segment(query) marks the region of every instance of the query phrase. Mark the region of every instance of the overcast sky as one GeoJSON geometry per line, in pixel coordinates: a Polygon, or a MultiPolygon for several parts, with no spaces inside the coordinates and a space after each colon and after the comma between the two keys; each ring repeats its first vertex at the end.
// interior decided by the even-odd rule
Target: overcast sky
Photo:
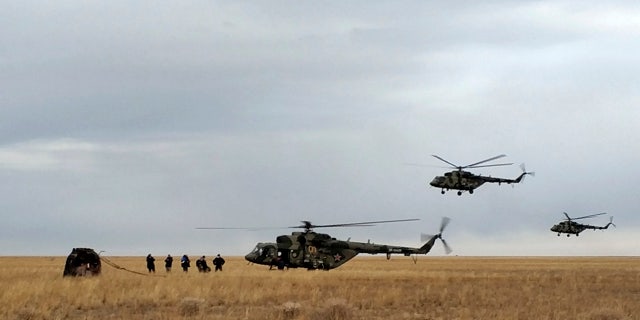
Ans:
{"type": "MultiPolygon", "coordinates": [[[[306,219],[318,224],[413,218],[421,221],[362,228],[318,229],[339,238],[420,247],[420,232],[436,233],[442,216],[453,218],[444,236],[457,255],[638,255],[640,156],[640,6],[634,1],[353,1],[345,2],[239,1],[4,1],[0,15],[0,255],[67,255],[73,247],[90,247],[114,255],[246,254],[258,242],[268,242],[291,229],[254,231],[196,231],[196,227],[293,226],[306,219]],[[505,162],[523,163],[537,175],[516,186],[485,184],[472,195],[441,194],[427,182],[448,170],[432,154],[462,166],[505,153],[505,162]],[[612,215],[618,228],[603,231],[586,231],[577,238],[558,237],[548,229],[563,218],[563,210],[575,217],[602,212],[609,213],[586,222],[603,226],[612,215]]],[[[511,179],[521,171],[515,166],[476,169],[472,172],[511,179]]],[[[430,254],[444,255],[441,245],[430,254]]]]}

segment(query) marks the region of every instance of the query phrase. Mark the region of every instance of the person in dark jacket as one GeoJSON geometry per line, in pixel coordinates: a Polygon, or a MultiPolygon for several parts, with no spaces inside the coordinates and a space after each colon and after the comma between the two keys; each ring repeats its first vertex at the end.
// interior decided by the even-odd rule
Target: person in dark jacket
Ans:
{"type": "Polygon", "coordinates": [[[165,266],[166,272],[170,272],[172,267],[173,258],[170,254],[165,258],[164,263],[165,261],[165,266]]]}
{"type": "Polygon", "coordinates": [[[155,259],[151,254],[147,254],[149,255],[146,258],[147,268],[149,273],[155,273],[155,259]]]}
{"type": "Polygon", "coordinates": [[[222,271],[222,266],[224,265],[225,261],[221,256],[219,253],[213,260],[213,263],[215,267],[215,271],[222,271]]]}
{"type": "Polygon", "coordinates": [[[205,256],[203,256],[196,261],[196,265],[200,273],[201,272],[210,272],[211,270],[209,266],[207,264],[205,256]]]}
{"type": "Polygon", "coordinates": [[[181,261],[181,266],[183,270],[183,272],[188,272],[188,268],[190,267],[190,262],[189,258],[186,254],[182,256],[181,261]]]}

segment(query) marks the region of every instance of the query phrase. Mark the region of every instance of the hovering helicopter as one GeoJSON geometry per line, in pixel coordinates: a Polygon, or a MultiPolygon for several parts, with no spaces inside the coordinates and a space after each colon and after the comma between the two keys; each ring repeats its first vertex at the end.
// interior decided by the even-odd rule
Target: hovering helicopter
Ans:
{"type": "MultiPolygon", "coordinates": [[[[443,231],[451,219],[444,217],[442,221],[438,234],[430,236],[422,234],[421,240],[426,242],[422,247],[418,248],[359,242],[354,242],[349,240],[339,240],[327,234],[313,232],[314,228],[372,226],[376,224],[420,220],[416,219],[390,220],[321,225],[314,225],[309,221],[302,221],[302,225],[287,227],[288,228],[303,228],[303,232],[293,232],[289,235],[281,235],[277,237],[275,243],[258,243],[252,251],[245,256],[246,260],[252,263],[273,267],[284,268],[305,268],[311,270],[319,269],[328,270],[340,267],[360,253],[373,254],[386,254],[388,259],[394,254],[402,254],[408,256],[415,254],[426,254],[431,250],[437,238],[441,240],[447,254],[452,251],[442,236],[443,231]]],[[[197,228],[201,229],[228,229],[226,228],[197,228]]]]}
{"type": "Polygon", "coordinates": [[[613,221],[613,217],[610,217],[610,222],[604,226],[594,226],[585,224],[581,224],[573,220],[576,220],[590,218],[606,214],[605,212],[576,218],[570,218],[566,212],[562,212],[566,217],[566,219],[551,227],[550,231],[557,232],[559,237],[561,233],[566,233],[568,238],[572,233],[579,237],[579,233],[587,229],[598,230],[602,230],[607,229],[611,225],[615,226],[612,221],[613,221]]]}
{"type": "Polygon", "coordinates": [[[473,194],[474,190],[487,182],[500,184],[504,183],[509,184],[516,183],[520,183],[525,175],[535,175],[535,172],[526,172],[523,164],[521,165],[522,173],[521,175],[514,179],[498,178],[487,176],[478,175],[462,170],[468,168],[475,168],[512,165],[512,163],[508,163],[481,165],[481,164],[507,156],[502,154],[465,166],[458,166],[436,155],[431,155],[434,157],[452,166],[455,170],[444,174],[444,176],[436,176],[430,183],[431,186],[437,187],[442,189],[441,192],[443,194],[450,189],[458,190],[457,195],[462,195],[463,191],[467,191],[471,194],[473,194]]]}

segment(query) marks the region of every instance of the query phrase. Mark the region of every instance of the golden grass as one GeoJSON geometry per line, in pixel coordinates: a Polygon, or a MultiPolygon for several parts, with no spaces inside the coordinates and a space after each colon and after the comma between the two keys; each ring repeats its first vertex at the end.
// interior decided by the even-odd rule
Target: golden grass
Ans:
{"type": "MultiPolygon", "coordinates": [[[[340,268],[328,272],[297,269],[278,271],[261,266],[249,265],[241,258],[227,258],[224,272],[200,274],[192,268],[186,275],[178,268],[166,277],[141,276],[103,265],[103,275],[95,278],[62,278],[65,257],[0,257],[0,319],[317,319],[603,319],[640,319],[640,258],[623,257],[569,258],[480,258],[458,257],[420,257],[417,264],[404,257],[394,257],[390,262],[381,257],[359,257],[340,268]]],[[[119,265],[140,272],[146,272],[144,257],[115,257],[109,259],[119,265]]],[[[157,263],[157,275],[165,275],[163,264],[157,263]]]]}

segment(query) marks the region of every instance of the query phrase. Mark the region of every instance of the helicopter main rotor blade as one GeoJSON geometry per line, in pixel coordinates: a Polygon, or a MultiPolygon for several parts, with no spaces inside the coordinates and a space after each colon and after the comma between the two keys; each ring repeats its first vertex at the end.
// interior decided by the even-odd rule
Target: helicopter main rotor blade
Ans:
{"type": "Polygon", "coordinates": [[[562,213],[566,216],[567,219],[565,219],[571,221],[571,219],[567,213],[565,212],[562,213]]]}
{"type": "Polygon", "coordinates": [[[603,213],[594,214],[581,217],[573,218],[572,219],[572,220],[576,220],[581,219],[590,218],[606,214],[605,212],[601,212],[603,213]]]}
{"type": "Polygon", "coordinates": [[[458,166],[440,157],[436,155],[431,155],[434,157],[452,166],[452,167],[457,169],[461,167],[459,166],[458,166]]]}
{"type": "Polygon", "coordinates": [[[478,162],[468,165],[461,167],[463,168],[474,167],[480,164],[490,161],[505,157],[507,155],[503,154],[501,155],[495,156],[478,162]]]}
{"type": "Polygon", "coordinates": [[[252,228],[234,227],[197,227],[194,229],[211,230],[245,230],[252,229],[252,228]]]}
{"type": "Polygon", "coordinates": [[[309,230],[314,228],[335,227],[367,227],[374,226],[381,223],[405,222],[410,221],[417,221],[421,219],[412,218],[414,219],[402,219],[392,220],[372,221],[364,222],[346,223],[338,224],[316,225],[313,224],[309,221],[301,221],[303,225],[284,227],[219,227],[197,227],[194,229],[207,230],[252,230],[250,231],[259,230],[277,229],[294,228],[301,228],[309,230]]]}
{"type": "Polygon", "coordinates": [[[194,229],[201,230],[245,230],[250,231],[267,230],[284,229],[284,227],[197,227],[194,229]]]}
{"type": "Polygon", "coordinates": [[[503,163],[499,164],[483,165],[467,166],[462,168],[476,168],[491,167],[504,166],[513,165],[513,163],[503,163]]]}
{"type": "Polygon", "coordinates": [[[390,220],[374,221],[360,222],[348,223],[334,224],[318,225],[314,225],[308,221],[302,221],[304,225],[298,226],[292,226],[287,228],[315,228],[338,227],[362,226],[373,226],[374,224],[389,223],[399,222],[416,221],[421,220],[414,218],[412,219],[404,219],[390,220]]]}
{"type": "Polygon", "coordinates": [[[403,165],[410,166],[422,167],[437,168],[451,168],[451,166],[435,165],[430,165],[418,163],[403,163],[403,165]]]}

